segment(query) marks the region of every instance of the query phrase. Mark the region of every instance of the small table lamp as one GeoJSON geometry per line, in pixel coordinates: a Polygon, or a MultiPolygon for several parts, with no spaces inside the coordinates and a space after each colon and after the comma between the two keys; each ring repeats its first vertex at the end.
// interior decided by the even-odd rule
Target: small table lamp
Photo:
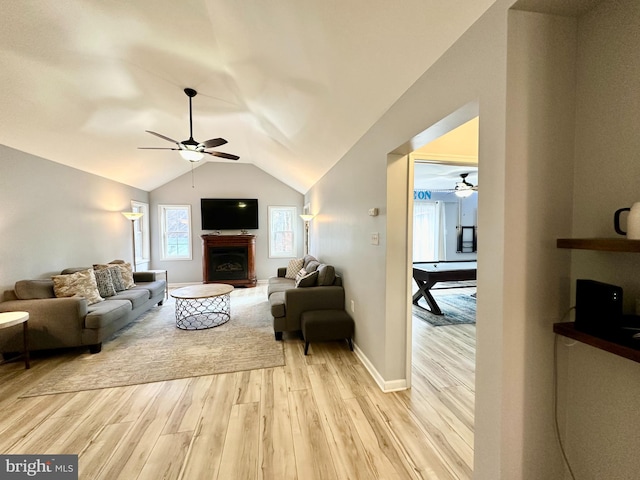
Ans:
{"type": "Polygon", "coordinates": [[[135,231],[134,222],[143,216],[143,213],[139,212],[121,212],[127,219],[131,220],[132,242],[133,256],[133,261],[132,265],[133,267],[133,271],[136,271],[136,267],[135,244],[135,231]]]}

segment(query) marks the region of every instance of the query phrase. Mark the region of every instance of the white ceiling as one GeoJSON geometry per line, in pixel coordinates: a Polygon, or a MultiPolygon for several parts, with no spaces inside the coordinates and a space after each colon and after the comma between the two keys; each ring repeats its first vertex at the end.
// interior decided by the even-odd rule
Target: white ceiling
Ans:
{"type": "Polygon", "coordinates": [[[479,117],[476,117],[416,150],[412,153],[412,157],[415,162],[414,171],[414,189],[419,190],[444,191],[450,191],[454,189],[456,182],[462,181],[460,174],[468,174],[466,180],[474,186],[478,185],[478,170],[479,126],[479,117]]]}
{"type": "Polygon", "coordinates": [[[423,163],[416,162],[414,169],[414,189],[419,190],[442,191],[454,191],[456,183],[462,180],[460,174],[467,174],[466,181],[474,186],[478,186],[478,168],[474,166],[458,166],[445,164],[423,163]]]}
{"type": "Polygon", "coordinates": [[[223,137],[229,142],[216,150],[236,154],[303,193],[328,171],[399,97],[495,0],[404,0],[398,3],[380,0],[291,0],[257,1],[227,0],[71,0],[57,1],[25,0],[3,2],[0,36],[0,143],[17,149],[146,190],[153,189],[190,170],[190,165],[173,151],[139,150],[139,146],[173,146],[145,132],[150,129],[180,141],[188,138],[188,100],[182,89],[189,86],[199,92],[193,101],[195,140],[223,137]]]}

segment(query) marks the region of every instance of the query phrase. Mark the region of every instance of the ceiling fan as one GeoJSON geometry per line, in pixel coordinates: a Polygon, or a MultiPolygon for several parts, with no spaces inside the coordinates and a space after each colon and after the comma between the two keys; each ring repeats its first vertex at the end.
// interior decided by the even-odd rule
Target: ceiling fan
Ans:
{"type": "Polygon", "coordinates": [[[211,149],[226,144],[226,140],[222,138],[217,138],[211,139],[201,142],[194,140],[192,131],[193,127],[192,112],[192,98],[197,95],[197,91],[191,88],[185,88],[184,91],[189,99],[189,111],[190,137],[186,140],[179,142],[171,138],[153,131],[146,130],[146,132],[173,143],[178,147],[137,147],[140,149],[150,149],[173,150],[179,151],[180,155],[185,159],[193,163],[198,162],[203,158],[205,154],[230,160],[237,160],[241,157],[232,154],[209,150],[211,149]]]}
{"type": "Polygon", "coordinates": [[[461,197],[466,197],[470,196],[473,192],[478,190],[478,185],[475,186],[465,180],[469,174],[468,173],[464,173],[460,174],[461,180],[455,184],[454,192],[456,196],[461,197]]]}

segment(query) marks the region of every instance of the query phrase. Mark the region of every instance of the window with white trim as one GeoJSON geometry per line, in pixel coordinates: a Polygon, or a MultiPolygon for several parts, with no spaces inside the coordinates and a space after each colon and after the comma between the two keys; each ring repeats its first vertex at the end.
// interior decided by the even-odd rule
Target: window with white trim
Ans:
{"type": "Polygon", "coordinates": [[[161,260],[192,260],[191,221],[191,205],[159,205],[159,214],[161,238],[161,260]]]}
{"type": "Polygon", "coordinates": [[[293,206],[268,206],[269,230],[269,258],[296,258],[296,242],[295,227],[297,223],[297,209],[293,206]]]}
{"type": "Polygon", "coordinates": [[[147,203],[131,200],[131,211],[144,214],[141,218],[137,219],[133,222],[134,234],[135,255],[137,264],[146,263],[150,261],[149,206],[147,203]]]}

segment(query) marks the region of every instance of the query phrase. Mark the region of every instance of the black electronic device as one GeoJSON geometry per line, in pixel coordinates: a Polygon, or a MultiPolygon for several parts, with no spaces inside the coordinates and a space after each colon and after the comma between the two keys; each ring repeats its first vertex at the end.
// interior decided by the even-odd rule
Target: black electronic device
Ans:
{"type": "Polygon", "coordinates": [[[623,315],[623,289],[618,286],[587,279],[578,279],[576,285],[575,329],[596,335],[605,335],[614,334],[620,331],[623,315]]]}
{"type": "Polygon", "coordinates": [[[243,230],[258,229],[258,199],[220,198],[203,198],[201,201],[201,210],[202,230],[243,230]]]}

